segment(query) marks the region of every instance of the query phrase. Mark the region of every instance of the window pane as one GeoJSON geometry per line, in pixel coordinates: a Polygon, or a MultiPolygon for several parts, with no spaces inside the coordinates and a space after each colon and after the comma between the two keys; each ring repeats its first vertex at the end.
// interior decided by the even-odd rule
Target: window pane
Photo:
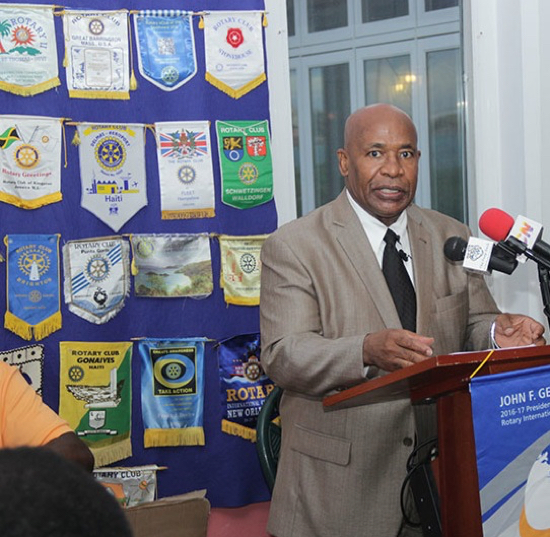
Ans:
{"type": "Polygon", "coordinates": [[[295,17],[294,4],[294,0],[286,0],[287,16],[287,28],[289,37],[295,36],[295,17]]]}
{"type": "Polygon", "coordinates": [[[343,180],[339,172],[336,150],[343,146],[343,136],[345,121],[350,113],[350,91],[349,64],[341,64],[310,69],[310,75],[313,163],[315,187],[315,205],[319,206],[335,198],[343,188],[343,180]]]}
{"type": "Polygon", "coordinates": [[[291,69],[290,72],[291,109],[292,121],[293,145],[294,165],[296,196],[297,212],[298,216],[301,216],[302,200],[301,179],[300,170],[300,157],[298,117],[298,102],[297,73],[296,69],[291,69]]]}
{"type": "Polygon", "coordinates": [[[405,16],[409,15],[408,4],[408,0],[362,0],[362,22],[365,23],[405,16]]]}
{"type": "Polygon", "coordinates": [[[425,12],[431,11],[453,7],[458,7],[458,0],[425,0],[425,12]]]}
{"type": "Polygon", "coordinates": [[[411,72],[410,59],[409,55],[398,56],[380,59],[366,60],[364,64],[365,94],[365,101],[366,105],[382,102],[388,103],[399,107],[410,115],[412,115],[412,85],[416,79],[411,72]]]}
{"type": "Polygon", "coordinates": [[[461,83],[461,65],[459,49],[451,49],[427,53],[428,118],[429,124],[431,202],[433,208],[465,222],[464,206],[465,192],[463,150],[463,113],[461,83]]]}
{"type": "Polygon", "coordinates": [[[307,0],[308,30],[310,33],[332,29],[344,27],[348,25],[347,8],[347,0],[307,0]]]}

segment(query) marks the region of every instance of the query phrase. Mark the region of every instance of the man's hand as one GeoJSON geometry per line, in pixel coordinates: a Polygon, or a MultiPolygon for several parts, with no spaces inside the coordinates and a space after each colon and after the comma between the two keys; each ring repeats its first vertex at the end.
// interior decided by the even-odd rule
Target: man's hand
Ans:
{"type": "Polygon", "coordinates": [[[431,347],[434,343],[434,339],[430,337],[421,336],[415,333],[401,329],[389,329],[369,334],[364,338],[363,345],[363,360],[366,365],[374,365],[383,370],[392,371],[406,367],[432,356],[433,352],[431,347]]]}
{"type": "Polygon", "coordinates": [[[525,315],[513,314],[499,314],[495,320],[495,326],[494,339],[498,346],[502,348],[515,346],[542,345],[546,344],[543,334],[545,330],[544,326],[535,320],[525,315]]]}

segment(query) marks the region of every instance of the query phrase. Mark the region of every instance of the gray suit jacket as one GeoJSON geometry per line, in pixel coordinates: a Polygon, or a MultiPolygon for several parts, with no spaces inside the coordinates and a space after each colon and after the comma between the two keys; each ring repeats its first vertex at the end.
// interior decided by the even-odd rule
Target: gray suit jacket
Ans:
{"type": "MultiPolygon", "coordinates": [[[[388,328],[401,328],[400,321],[383,275],[359,220],[350,205],[344,191],[337,199],[302,218],[283,226],[267,239],[262,250],[262,284],[260,309],[263,365],[270,377],[285,390],[281,406],[283,437],[281,455],[271,508],[268,530],[278,537],[396,537],[402,522],[399,499],[415,429],[413,411],[408,402],[392,402],[330,412],[323,411],[322,398],[336,390],[365,381],[361,345],[366,334],[388,328]]],[[[408,208],[408,225],[417,294],[417,333],[435,337],[434,352],[438,354],[489,347],[490,323],[499,312],[481,276],[470,274],[446,260],[443,254],[443,243],[451,236],[469,237],[469,230],[465,225],[434,211],[421,209],[413,205],[408,208]]],[[[370,366],[368,378],[384,373],[370,366]]]]}

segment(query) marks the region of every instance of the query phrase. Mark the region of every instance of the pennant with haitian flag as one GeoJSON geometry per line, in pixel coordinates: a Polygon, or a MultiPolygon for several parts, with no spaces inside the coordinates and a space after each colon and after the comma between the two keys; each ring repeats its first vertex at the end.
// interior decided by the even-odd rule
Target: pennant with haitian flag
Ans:
{"type": "Polygon", "coordinates": [[[43,92],[60,85],[58,73],[56,41],[53,12],[54,6],[46,5],[3,4],[0,7],[0,90],[24,96],[30,96],[43,92]]]}
{"type": "Polygon", "coordinates": [[[254,207],[270,201],[273,197],[273,175],[268,120],[262,121],[216,121],[216,126],[220,164],[222,179],[222,202],[236,208],[242,209],[254,207]]]}
{"type": "Polygon", "coordinates": [[[192,122],[167,122],[154,124],[157,140],[158,164],[161,195],[161,203],[162,219],[210,218],[215,216],[214,183],[211,156],[211,147],[208,121],[196,121],[192,122]]]}
{"type": "Polygon", "coordinates": [[[79,150],[81,182],[82,186],[81,205],[92,213],[116,232],[142,208],[147,205],[145,159],[145,143],[144,126],[140,124],[112,125],[81,124],[77,126],[79,150]]]}
{"type": "Polygon", "coordinates": [[[134,284],[135,296],[168,298],[177,297],[205,298],[213,292],[213,281],[211,261],[210,241],[207,233],[199,234],[132,234],[130,238],[133,252],[132,272],[135,277],[134,284]]]}
{"type": "Polygon", "coordinates": [[[217,11],[204,13],[206,73],[205,77],[208,82],[235,99],[239,98],[255,88],[266,80],[262,28],[262,19],[263,13],[250,11],[230,12],[217,11]]]}
{"type": "Polygon", "coordinates": [[[254,306],[260,303],[260,282],[261,268],[260,253],[263,243],[268,236],[267,234],[252,236],[235,236],[219,235],[221,262],[221,269],[220,284],[224,291],[224,299],[227,304],[254,306]]]}
{"type": "Polygon", "coordinates": [[[132,342],[67,342],[60,342],[60,396],[59,413],[90,448],[94,454],[96,466],[103,466],[128,457],[132,455],[131,438],[131,378],[132,342]]]}
{"type": "Polygon", "coordinates": [[[22,347],[7,351],[0,351],[0,360],[13,366],[18,368],[21,374],[38,395],[42,395],[44,356],[44,347],[41,343],[33,345],[22,347]]]}
{"type": "Polygon", "coordinates": [[[144,426],[144,447],[205,445],[203,422],[204,396],[204,355],[206,338],[185,338],[169,340],[147,338],[138,342],[138,346],[142,365],[141,381],[142,411],[144,426]]]}
{"type": "Polygon", "coordinates": [[[256,441],[256,427],[257,417],[266,398],[274,387],[274,383],[266,376],[260,363],[260,333],[235,336],[221,341],[218,347],[218,360],[220,379],[220,390],[222,410],[222,431],[253,441],[256,441]]]}
{"type": "Polygon", "coordinates": [[[129,99],[130,81],[128,31],[128,10],[106,11],[64,10],[63,15],[63,24],[65,40],[65,48],[66,74],[69,97],[91,99],[129,99]]]}
{"type": "Polygon", "coordinates": [[[188,12],[177,10],[143,10],[134,15],[134,21],[140,74],[146,79],[164,91],[172,91],[180,87],[192,78],[197,72],[192,16],[188,12]]]}
{"type": "Polygon", "coordinates": [[[129,246],[127,241],[119,237],[106,237],[102,238],[68,241],[63,247],[63,255],[65,279],[64,284],[65,300],[71,312],[95,324],[103,324],[115,317],[124,306],[125,300],[130,291],[130,275],[129,246]]]}
{"type": "Polygon", "coordinates": [[[0,120],[0,200],[24,209],[35,209],[61,200],[61,173],[62,119],[36,116],[1,115],[0,120]]]}
{"type": "Polygon", "coordinates": [[[59,254],[58,249],[59,235],[39,235],[13,234],[5,237],[4,241],[7,247],[7,309],[5,315],[5,328],[15,333],[24,339],[31,340],[34,335],[35,340],[40,340],[61,328],[62,323],[60,307],[59,254]]]}

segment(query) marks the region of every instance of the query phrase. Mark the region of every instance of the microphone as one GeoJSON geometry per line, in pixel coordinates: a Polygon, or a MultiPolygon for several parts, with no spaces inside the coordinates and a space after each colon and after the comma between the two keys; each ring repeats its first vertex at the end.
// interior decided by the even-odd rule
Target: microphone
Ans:
{"type": "Polygon", "coordinates": [[[500,243],[495,243],[482,239],[471,237],[468,242],[461,237],[456,236],[448,238],[444,244],[444,256],[451,261],[463,261],[463,267],[467,270],[484,274],[491,274],[493,270],[507,274],[511,274],[516,268],[518,263],[514,252],[512,252],[500,243]]]}

